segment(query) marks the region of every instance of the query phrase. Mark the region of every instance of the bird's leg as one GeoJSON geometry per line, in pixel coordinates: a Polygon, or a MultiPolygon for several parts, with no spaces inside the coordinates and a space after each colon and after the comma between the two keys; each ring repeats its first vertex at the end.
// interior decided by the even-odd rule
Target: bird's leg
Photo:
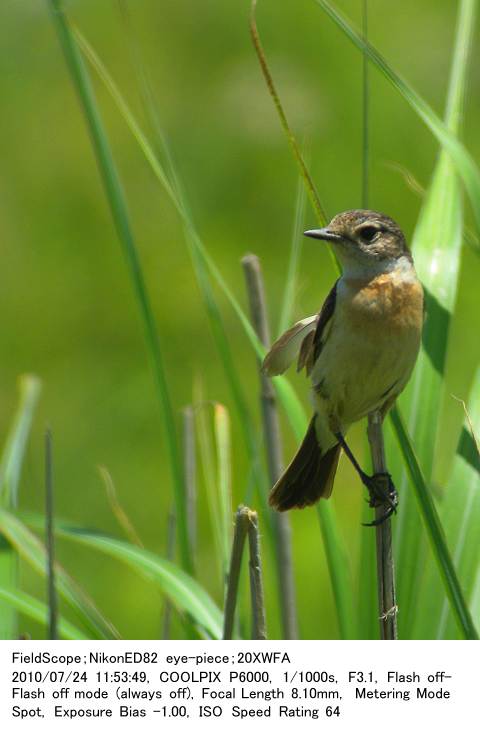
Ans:
{"type": "Polygon", "coordinates": [[[387,504],[388,507],[384,514],[379,518],[365,525],[373,526],[381,524],[391,516],[396,510],[398,503],[398,495],[395,486],[389,473],[380,473],[370,476],[365,473],[360,466],[341,433],[337,432],[335,436],[360,478],[362,482],[368,490],[370,498],[369,505],[374,508],[387,504]]]}

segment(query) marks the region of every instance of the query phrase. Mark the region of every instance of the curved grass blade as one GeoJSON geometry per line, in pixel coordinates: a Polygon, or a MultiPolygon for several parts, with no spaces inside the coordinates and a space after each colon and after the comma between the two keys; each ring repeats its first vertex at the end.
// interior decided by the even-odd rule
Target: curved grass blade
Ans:
{"type": "MultiPolygon", "coordinates": [[[[37,599],[26,593],[15,589],[10,590],[0,587],[0,599],[9,605],[21,614],[34,620],[47,628],[48,622],[48,609],[47,605],[37,599]]],[[[58,631],[60,638],[67,640],[88,640],[93,638],[87,635],[65,619],[59,618],[58,631]]]]}
{"type": "Polygon", "coordinates": [[[169,393],[162,352],[152,309],[148,295],[130,222],[126,201],[97,105],[94,94],[87,71],[64,12],[61,0],[49,0],[53,20],[84,111],[105,190],[119,239],[122,246],[140,312],[153,369],[169,457],[169,462],[172,475],[181,561],[185,571],[192,572],[192,565],[188,539],[183,468],[179,449],[174,415],[169,393]]]}
{"type": "Polygon", "coordinates": [[[206,254],[205,249],[191,218],[186,200],[165,141],[157,125],[161,145],[167,161],[168,172],[144,134],[106,68],[94,50],[78,30],[75,30],[76,39],[82,51],[97,73],[108,90],[161,185],[173,204],[183,222],[185,238],[197,280],[203,299],[213,335],[241,424],[248,453],[253,468],[260,501],[260,508],[270,537],[272,537],[272,527],[265,497],[267,486],[265,473],[262,467],[259,453],[257,436],[244,393],[241,379],[233,358],[223,322],[206,269],[206,254]]]}
{"type": "Polygon", "coordinates": [[[19,377],[19,385],[20,399],[17,411],[2,454],[0,465],[0,501],[3,506],[11,508],[16,507],[18,500],[18,488],[26,445],[41,389],[41,383],[36,375],[27,374],[19,377]]]}
{"type": "MultiPolygon", "coordinates": [[[[139,574],[155,583],[169,598],[176,607],[187,614],[214,639],[220,639],[222,631],[222,615],[220,610],[200,584],[188,574],[172,562],[157,556],[149,550],[132,545],[125,541],[79,527],[60,523],[56,528],[56,533],[59,537],[67,539],[101,552],[123,562],[139,574]]],[[[41,520],[37,515],[25,516],[25,522],[37,528],[41,528],[41,520]]]]}
{"type": "MultiPolygon", "coordinates": [[[[480,433],[480,368],[474,380],[465,426],[459,440],[451,474],[439,510],[448,543],[451,548],[453,560],[466,597],[470,604],[472,613],[478,628],[480,620],[479,616],[473,613],[472,600],[477,580],[480,574],[480,562],[478,550],[480,543],[480,454],[475,443],[476,434],[480,433]]],[[[447,601],[439,601],[438,576],[428,575],[424,585],[426,598],[422,603],[428,613],[422,612],[417,616],[415,636],[421,638],[431,635],[436,639],[458,639],[458,631],[447,601]]]]}
{"type": "MultiPolygon", "coordinates": [[[[35,376],[27,374],[20,377],[19,381],[20,401],[4,447],[0,464],[0,506],[9,509],[16,507],[18,500],[18,490],[22,465],[24,458],[27,441],[41,388],[40,380],[35,376]]],[[[8,542],[0,541],[0,585],[5,590],[15,591],[18,582],[17,569],[17,556],[8,542]]],[[[15,609],[12,605],[0,601],[0,639],[11,639],[17,635],[17,619],[15,609]]]]}
{"type": "MultiPolygon", "coordinates": [[[[174,184],[172,185],[151,145],[141,129],[115,83],[91,47],[77,30],[76,36],[83,51],[99,75],[111,95],[144,154],[153,171],[169,197],[190,233],[196,251],[227,298],[236,313],[249,340],[259,357],[263,357],[265,351],[249,321],[193,227],[185,207],[179,198],[174,184]]],[[[337,603],[344,601],[344,597],[351,596],[340,612],[342,636],[352,636],[354,623],[353,614],[353,601],[349,587],[344,581],[349,572],[348,566],[341,565],[347,552],[334,541],[340,541],[338,529],[333,523],[335,519],[333,506],[322,501],[318,509],[321,517],[321,524],[325,529],[322,535],[324,542],[329,548],[325,551],[329,557],[329,571],[335,570],[336,576],[331,578],[337,603]],[[346,628],[343,618],[351,617],[346,628]]],[[[307,420],[303,409],[292,387],[284,377],[278,377],[273,380],[279,399],[286,411],[289,420],[298,439],[303,438],[306,428],[307,420]]],[[[258,451],[255,446],[255,451],[250,452],[254,465],[258,457],[258,451]]]]}
{"type": "MultiPolygon", "coordinates": [[[[463,182],[470,201],[478,229],[480,226],[480,172],[471,155],[433,110],[413,88],[398,74],[391,67],[376,49],[369,42],[365,42],[361,36],[337,9],[333,7],[327,0],[314,0],[347,36],[359,50],[364,51],[376,67],[402,95],[434,135],[442,146],[450,155],[463,182]]],[[[467,11],[473,17],[476,6],[476,0],[467,0],[469,6],[467,11]]]]}
{"type": "Polygon", "coordinates": [[[477,631],[474,624],[448,549],[444,532],[435,505],[428,489],[410,440],[408,433],[400,416],[398,409],[394,407],[391,413],[391,418],[394,425],[398,443],[405,460],[427,533],[434,556],[436,560],[455,619],[463,636],[467,639],[478,639],[477,631]]]}
{"type": "MultiPolygon", "coordinates": [[[[445,150],[441,150],[431,184],[426,195],[412,241],[416,270],[425,287],[427,316],[423,333],[423,348],[420,354],[410,383],[401,399],[402,411],[408,422],[408,429],[415,446],[427,483],[432,484],[436,463],[435,454],[443,426],[441,420],[450,324],[457,293],[463,232],[463,212],[460,182],[452,159],[445,150]]],[[[403,490],[397,535],[398,568],[398,583],[402,609],[399,620],[404,629],[413,627],[415,617],[419,617],[419,594],[425,586],[423,575],[426,553],[417,506],[412,494],[403,490]]],[[[472,30],[472,4],[470,0],[460,2],[456,37],[445,117],[445,123],[454,134],[458,134],[461,122],[472,30]]],[[[430,592],[423,592],[426,602],[433,598],[430,592]]],[[[456,434],[450,437],[456,442],[456,434]]],[[[401,467],[397,458],[397,470],[401,467]]]]}
{"type": "MultiPolygon", "coordinates": [[[[99,639],[116,639],[120,637],[112,623],[105,619],[88,595],[71,579],[61,565],[56,562],[55,571],[57,591],[69,604],[84,624],[88,627],[92,637],[99,639]]],[[[41,541],[28,529],[26,525],[10,512],[0,509],[0,532],[13,547],[20,557],[27,561],[32,568],[44,578],[46,575],[47,560],[45,548],[41,541]]],[[[40,523],[43,529],[43,517],[40,523]]]]}
{"type": "Polygon", "coordinates": [[[284,294],[278,329],[278,337],[290,327],[293,320],[294,299],[295,299],[299,261],[302,248],[305,213],[305,206],[306,200],[305,189],[301,179],[299,179],[297,189],[294,223],[292,234],[291,246],[284,294]]]}

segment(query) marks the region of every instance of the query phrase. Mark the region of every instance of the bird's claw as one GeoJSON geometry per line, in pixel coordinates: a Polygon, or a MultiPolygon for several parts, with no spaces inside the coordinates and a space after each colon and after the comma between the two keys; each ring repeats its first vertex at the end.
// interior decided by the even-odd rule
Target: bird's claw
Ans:
{"type": "Polygon", "coordinates": [[[395,486],[389,473],[378,473],[372,476],[364,475],[363,482],[367,488],[369,493],[369,498],[368,503],[372,508],[384,507],[383,514],[369,523],[363,523],[364,526],[378,526],[390,518],[396,511],[398,504],[398,495],[395,486]]]}

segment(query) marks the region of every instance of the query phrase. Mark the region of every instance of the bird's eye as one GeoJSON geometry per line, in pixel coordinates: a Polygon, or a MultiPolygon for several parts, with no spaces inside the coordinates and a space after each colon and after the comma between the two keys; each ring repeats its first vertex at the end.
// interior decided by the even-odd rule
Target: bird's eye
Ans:
{"type": "Polygon", "coordinates": [[[366,226],[361,228],[359,232],[361,239],[366,243],[371,243],[374,239],[378,232],[378,229],[373,226],[366,226]]]}

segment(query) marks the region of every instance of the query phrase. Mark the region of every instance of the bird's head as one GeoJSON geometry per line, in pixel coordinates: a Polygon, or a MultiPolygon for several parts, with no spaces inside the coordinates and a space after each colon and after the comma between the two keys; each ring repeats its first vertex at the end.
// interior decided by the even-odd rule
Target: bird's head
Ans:
{"type": "Polygon", "coordinates": [[[344,269],[357,269],[377,271],[380,269],[394,267],[397,261],[403,257],[411,262],[412,258],[401,229],[390,217],[376,211],[359,209],[347,211],[339,214],[334,217],[327,227],[306,231],[304,235],[327,241],[333,245],[344,269]]]}

